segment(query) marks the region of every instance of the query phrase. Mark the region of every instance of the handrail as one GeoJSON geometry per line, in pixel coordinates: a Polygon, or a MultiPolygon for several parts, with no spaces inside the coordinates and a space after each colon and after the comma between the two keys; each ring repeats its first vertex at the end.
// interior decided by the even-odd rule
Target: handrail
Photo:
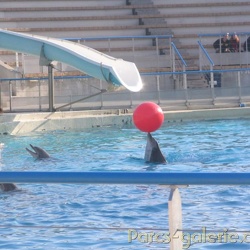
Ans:
{"type": "Polygon", "coordinates": [[[182,203],[180,194],[179,187],[185,187],[188,185],[250,185],[250,173],[175,173],[153,172],[109,172],[107,171],[103,172],[98,172],[0,172],[0,183],[56,183],[60,184],[64,183],[79,184],[155,184],[162,185],[170,188],[170,191],[168,203],[169,231],[171,240],[170,243],[170,250],[178,250],[183,249],[182,207],[182,203]]]}
{"type": "Polygon", "coordinates": [[[230,72],[234,72],[249,71],[250,69],[250,68],[236,68],[234,69],[227,69],[211,70],[205,70],[199,71],[201,70],[189,70],[185,72],[180,71],[172,72],[173,71],[167,72],[152,72],[148,73],[146,72],[140,74],[142,75],[163,75],[184,74],[193,74],[208,73],[212,73],[210,72],[217,73],[230,72]]]}
{"type": "Polygon", "coordinates": [[[176,186],[181,185],[250,185],[250,173],[186,173],[145,172],[126,172],[122,171],[110,172],[106,171],[104,172],[100,171],[80,172],[19,172],[12,171],[10,172],[0,172],[0,183],[8,183],[12,182],[19,183],[61,183],[84,184],[147,184],[172,185],[176,186]]]}
{"type": "Polygon", "coordinates": [[[173,47],[175,51],[179,58],[182,62],[183,65],[186,66],[187,66],[187,65],[184,59],[177,48],[173,42],[171,42],[172,49],[173,47]]]}
{"type": "MultiPolygon", "coordinates": [[[[250,68],[235,68],[233,69],[221,69],[215,70],[217,69],[211,70],[201,70],[203,71],[197,70],[190,70],[184,73],[188,74],[207,73],[211,73],[211,72],[215,73],[232,72],[236,72],[249,71],[250,69],[250,68]]],[[[33,77],[35,78],[29,77],[25,77],[27,78],[0,78],[0,82],[3,81],[18,81],[31,80],[35,81],[42,80],[48,80],[48,77],[33,77]]],[[[140,75],[146,75],[144,76],[151,75],[164,75],[183,74],[183,72],[181,71],[171,72],[173,71],[167,71],[163,72],[141,72],[140,75]]],[[[86,75],[84,76],[55,76],[54,78],[55,80],[70,79],[92,78],[94,78],[90,76],[86,75]]]]}
{"type": "MultiPolygon", "coordinates": [[[[200,37],[208,37],[219,36],[223,36],[227,33],[229,33],[231,35],[235,33],[233,32],[226,32],[225,34],[225,32],[223,33],[211,33],[201,34],[197,34],[199,38],[200,37]]],[[[237,35],[250,35],[250,32],[237,32],[237,35]]]]}
{"type": "Polygon", "coordinates": [[[210,64],[210,65],[214,66],[215,65],[213,61],[209,55],[204,47],[200,41],[198,41],[199,46],[205,55],[208,60],[209,60],[210,64]]]}
{"type": "MultiPolygon", "coordinates": [[[[44,80],[48,80],[48,77],[25,77],[23,78],[0,78],[0,81],[23,81],[27,80],[34,81],[44,80]]],[[[73,79],[90,78],[94,78],[91,76],[87,75],[84,75],[80,76],[54,76],[55,81],[56,80],[69,79],[73,79]]]]}
{"type": "Polygon", "coordinates": [[[160,38],[171,38],[174,36],[172,35],[146,35],[144,36],[113,36],[97,37],[88,37],[72,38],[63,38],[63,39],[72,41],[83,40],[87,40],[91,41],[96,40],[101,40],[118,39],[143,39],[160,38]]]}

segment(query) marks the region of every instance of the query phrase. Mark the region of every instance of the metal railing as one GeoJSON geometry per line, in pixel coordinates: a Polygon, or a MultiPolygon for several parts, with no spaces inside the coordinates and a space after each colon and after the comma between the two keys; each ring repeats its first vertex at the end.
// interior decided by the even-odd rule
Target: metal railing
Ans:
{"type": "Polygon", "coordinates": [[[183,234],[182,221],[182,206],[181,197],[179,192],[179,188],[191,185],[250,185],[250,173],[175,173],[153,172],[103,172],[98,172],[0,172],[0,183],[54,183],[61,184],[65,183],[76,184],[105,184],[109,185],[114,184],[128,184],[132,185],[136,184],[153,185],[166,185],[166,187],[170,188],[170,193],[168,203],[169,231],[170,235],[170,250],[178,250],[183,249],[182,232],[183,234]]]}
{"type": "Polygon", "coordinates": [[[248,67],[250,60],[250,56],[248,46],[250,49],[250,42],[247,46],[247,40],[249,36],[250,38],[250,32],[239,32],[241,31],[232,33],[226,33],[229,35],[229,39],[234,34],[238,35],[239,41],[239,47],[238,51],[228,51],[228,53],[224,53],[221,49],[221,39],[227,34],[225,33],[214,33],[202,34],[198,34],[199,40],[207,51],[208,51],[209,55],[213,60],[215,65],[222,67],[224,65],[234,65],[232,66],[239,65],[244,65],[244,67],[248,67]],[[220,42],[220,48],[216,51],[214,47],[213,46],[214,43],[218,38],[220,42]]]}
{"type": "Polygon", "coordinates": [[[214,75],[213,71],[214,63],[213,61],[204,47],[200,41],[198,41],[199,49],[199,67],[201,72],[204,66],[205,70],[209,70],[210,72],[210,74],[205,74],[205,76],[209,83],[210,88],[211,86],[211,92],[212,102],[213,104],[215,100],[214,87],[214,75]]]}
{"type": "Polygon", "coordinates": [[[17,183],[54,183],[91,184],[146,184],[150,185],[154,184],[161,185],[172,185],[176,186],[181,185],[250,185],[250,173],[200,173],[202,172],[194,173],[176,173],[154,172],[125,172],[121,171],[109,172],[96,171],[86,172],[38,172],[39,171],[31,172],[27,171],[23,172],[5,171],[0,173],[0,183],[16,182],[17,183]]]}
{"type": "Polygon", "coordinates": [[[188,101],[187,82],[187,77],[186,70],[187,64],[179,51],[173,42],[171,42],[172,54],[172,72],[174,73],[178,72],[182,72],[182,74],[177,74],[179,75],[174,74],[173,77],[173,78],[175,82],[176,80],[175,85],[180,86],[181,79],[179,78],[182,77],[182,83],[185,94],[185,100],[187,107],[188,105],[188,101]]]}
{"type": "MultiPolygon", "coordinates": [[[[170,57],[170,51],[172,35],[149,35],[147,36],[123,36],[91,37],[67,38],[63,38],[63,39],[78,43],[95,49],[101,52],[116,58],[121,58],[128,61],[134,62],[140,68],[147,68],[152,64],[149,60],[153,58],[155,67],[159,68],[164,67],[170,67],[169,61],[165,57],[170,57]],[[164,57],[159,55],[164,54],[164,57]]],[[[46,67],[39,65],[39,57],[22,53],[16,53],[15,58],[11,59],[16,62],[16,70],[20,73],[28,74],[39,73],[46,73],[47,71],[46,67]]],[[[59,62],[54,62],[55,66],[59,71],[66,72],[70,72],[75,71],[75,69],[66,64],[59,62]]]]}
{"type": "MultiPolygon", "coordinates": [[[[137,93],[133,93],[126,90],[116,91],[116,89],[109,89],[111,86],[106,83],[96,79],[84,76],[76,76],[55,77],[55,110],[65,111],[70,110],[105,109],[126,109],[134,107],[144,101],[151,100],[171,110],[193,108],[201,108],[205,106],[214,107],[220,107],[220,105],[225,105],[229,107],[235,107],[241,104],[250,102],[250,88],[249,84],[250,72],[250,68],[236,68],[234,69],[221,69],[189,71],[141,73],[143,80],[150,82],[150,88],[137,93]],[[175,87],[175,80],[173,76],[191,75],[192,74],[206,76],[216,75],[214,76],[221,76],[214,88],[209,87],[198,89],[175,87]]],[[[0,80],[0,96],[1,106],[5,112],[18,112],[25,111],[40,112],[49,111],[48,90],[48,78],[6,78],[0,80]]],[[[209,79],[204,79],[209,83],[206,85],[211,85],[210,76],[209,79]]]]}
{"type": "MultiPolygon", "coordinates": [[[[204,59],[205,58],[209,65],[209,68],[212,72],[214,64],[214,62],[213,61],[204,47],[200,41],[198,41],[199,49],[199,64],[200,72],[203,68],[203,64],[205,66],[207,65],[204,59]]],[[[206,67],[205,69],[207,69],[206,67]]]]}
{"type": "Polygon", "coordinates": [[[140,68],[145,68],[148,64],[152,58],[152,56],[157,56],[154,59],[154,63],[157,68],[166,67],[170,66],[167,59],[160,60],[160,54],[164,54],[170,58],[171,56],[171,40],[173,35],[144,35],[139,36],[118,36],[96,37],[92,37],[68,38],[64,38],[64,39],[75,42],[92,47],[99,49],[112,56],[117,56],[122,58],[126,60],[134,62],[140,68]],[[145,48],[144,56],[136,53],[145,48]],[[153,54],[147,51],[151,46],[153,49],[153,54]],[[131,48],[132,56],[130,56],[128,48],[131,48]],[[140,43],[143,41],[147,41],[146,45],[140,43]],[[125,50],[121,50],[122,47],[124,49],[125,46],[125,50]]]}

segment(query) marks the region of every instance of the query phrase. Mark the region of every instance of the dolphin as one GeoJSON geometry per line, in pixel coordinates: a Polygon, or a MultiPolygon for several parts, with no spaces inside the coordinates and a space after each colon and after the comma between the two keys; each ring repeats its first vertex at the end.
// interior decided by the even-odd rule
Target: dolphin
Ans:
{"type": "Polygon", "coordinates": [[[35,146],[34,146],[30,144],[31,148],[35,151],[34,152],[31,150],[27,148],[26,149],[34,158],[39,159],[45,158],[49,158],[50,156],[46,151],[39,147],[35,146]]]}
{"type": "Polygon", "coordinates": [[[11,183],[0,183],[0,189],[3,191],[12,191],[17,190],[17,186],[15,184],[11,183]]]}
{"type": "Polygon", "coordinates": [[[146,146],[144,159],[146,162],[157,163],[166,163],[166,160],[161,151],[157,142],[149,132],[147,135],[147,142],[146,146]]]}

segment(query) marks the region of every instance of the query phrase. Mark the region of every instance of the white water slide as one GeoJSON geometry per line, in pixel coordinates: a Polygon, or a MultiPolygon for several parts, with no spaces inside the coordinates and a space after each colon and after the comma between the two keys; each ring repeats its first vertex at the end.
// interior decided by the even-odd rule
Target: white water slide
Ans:
{"type": "Polygon", "coordinates": [[[116,85],[124,85],[129,91],[137,92],[142,89],[142,81],[136,65],[134,63],[115,58],[102,53],[89,47],[65,40],[26,34],[8,31],[6,30],[0,30],[0,48],[38,56],[40,57],[40,65],[49,65],[53,61],[63,62],[93,77],[110,82],[116,85]]]}

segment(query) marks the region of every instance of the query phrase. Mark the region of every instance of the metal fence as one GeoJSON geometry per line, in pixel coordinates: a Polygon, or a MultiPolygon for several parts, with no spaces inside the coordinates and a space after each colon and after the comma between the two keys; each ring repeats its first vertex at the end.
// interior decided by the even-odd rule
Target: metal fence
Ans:
{"type": "MultiPolygon", "coordinates": [[[[144,101],[152,101],[170,110],[183,109],[202,108],[207,106],[214,107],[224,106],[223,105],[232,107],[241,105],[246,105],[250,100],[250,87],[249,83],[250,73],[250,69],[246,68],[238,69],[216,70],[210,70],[175,72],[161,72],[142,74],[142,79],[151,83],[149,87],[137,93],[130,92],[122,88],[117,88],[99,80],[87,77],[55,77],[54,106],[55,110],[78,110],[93,109],[122,108],[127,109],[135,106],[144,101]],[[178,81],[172,76],[183,76],[183,74],[191,75],[198,74],[205,78],[207,82],[207,87],[199,88],[189,88],[183,85],[182,81],[178,81]],[[214,77],[213,85],[211,88],[211,83],[210,74],[213,73],[214,77]]],[[[0,89],[1,93],[1,107],[6,112],[33,111],[37,112],[44,111],[48,111],[49,107],[48,88],[48,78],[14,78],[12,79],[1,79],[0,89]]]]}
{"type": "Polygon", "coordinates": [[[250,185],[250,173],[169,173],[157,172],[153,173],[139,172],[0,172],[0,183],[10,183],[14,182],[19,183],[61,183],[84,184],[118,184],[122,185],[123,184],[166,185],[166,187],[170,189],[168,204],[169,228],[170,238],[170,250],[178,250],[183,249],[183,239],[182,235],[184,231],[182,227],[182,203],[179,188],[183,187],[187,187],[187,185],[250,185]]]}
{"type": "Polygon", "coordinates": [[[198,34],[199,40],[209,54],[215,65],[222,67],[224,65],[238,66],[245,67],[249,67],[250,59],[250,54],[248,53],[250,50],[250,39],[247,39],[250,37],[250,33],[248,32],[230,32],[228,33],[220,33],[202,34],[198,34]],[[225,38],[229,40],[229,44],[230,44],[230,40],[232,36],[237,35],[239,43],[237,49],[229,45],[229,49],[227,51],[223,51],[222,49],[221,42],[224,36],[225,38]],[[214,44],[218,39],[219,43],[219,48],[215,48],[214,44]]]}

